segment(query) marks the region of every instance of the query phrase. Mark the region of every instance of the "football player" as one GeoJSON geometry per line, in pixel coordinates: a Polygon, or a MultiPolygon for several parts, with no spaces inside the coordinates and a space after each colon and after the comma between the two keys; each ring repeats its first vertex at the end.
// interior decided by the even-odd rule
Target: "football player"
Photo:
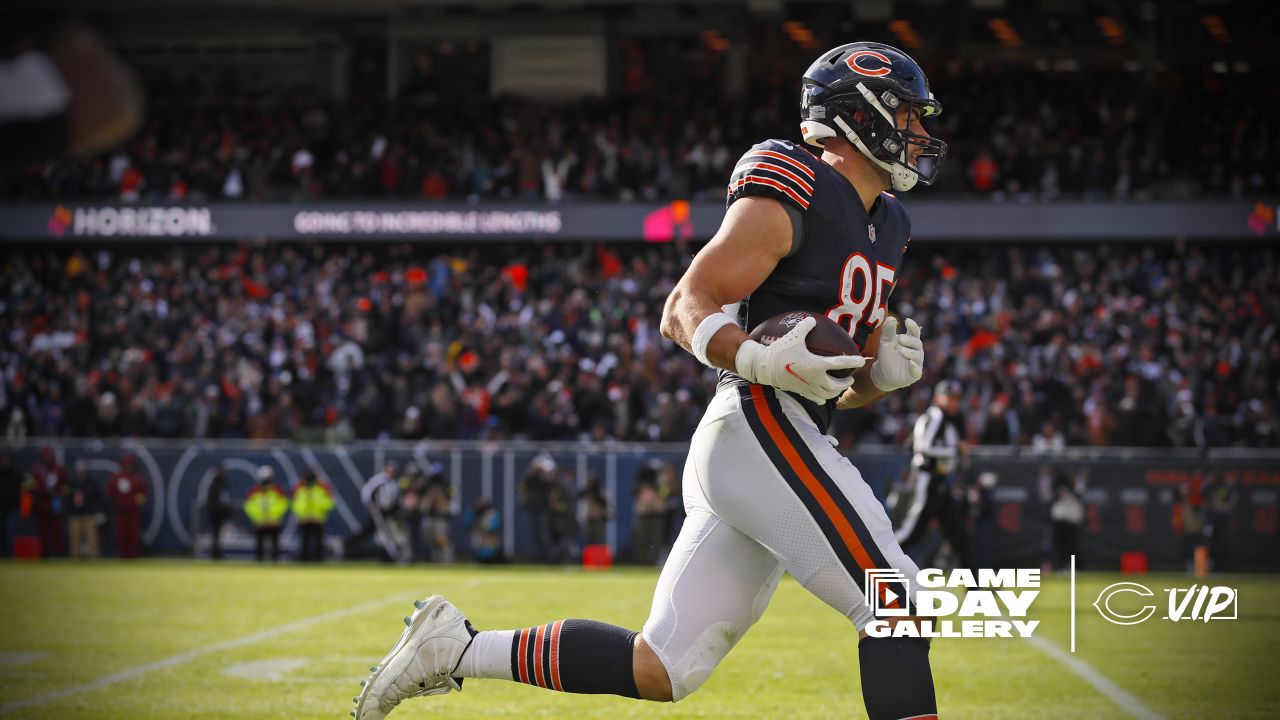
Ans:
{"type": "MultiPolygon", "coordinates": [[[[864,570],[896,569],[913,578],[918,569],[899,547],[883,508],[861,476],[825,433],[834,409],[858,407],[920,379],[924,360],[919,326],[908,318],[902,333],[886,309],[910,235],[908,217],[892,193],[935,181],[947,146],[924,131],[921,121],[942,112],[919,65],[905,53],[885,45],[860,41],[833,49],[815,60],[803,77],[801,135],[822,157],[787,141],[770,140],[754,146],[739,161],[729,182],[727,217],[666,301],[660,331],[722,374],[719,388],[693,437],[682,486],[688,517],[660,575],[649,617],[641,633],[590,620],[567,619],[518,630],[475,632],[459,610],[438,595],[419,602],[399,641],[373,671],[352,712],[358,719],[381,718],[405,698],[460,690],[463,678],[500,678],[571,693],[603,693],[661,701],[681,700],[698,689],[765,610],[784,570],[860,629],[873,618],[864,594],[864,570]],[[844,327],[862,350],[858,356],[819,357],[808,350],[804,339],[816,321],[809,317],[768,347],[748,338],[746,330],[777,314],[794,311],[821,312],[844,327]],[[843,380],[827,373],[836,369],[855,369],[843,380]]],[[[936,705],[926,642],[915,638],[871,638],[862,633],[859,649],[864,702],[871,719],[935,717],[936,705]]],[[[881,584],[880,603],[912,613],[913,599],[901,584],[881,584]]]]}

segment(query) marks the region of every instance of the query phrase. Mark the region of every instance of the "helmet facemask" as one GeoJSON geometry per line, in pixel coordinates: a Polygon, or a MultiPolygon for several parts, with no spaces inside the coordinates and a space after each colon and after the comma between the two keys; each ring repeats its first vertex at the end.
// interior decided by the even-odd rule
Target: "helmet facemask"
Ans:
{"type": "Polygon", "coordinates": [[[939,175],[948,148],[943,141],[911,130],[911,119],[918,113],[921,118],[935,117],[941,113],[942,107],[933,97],[919,98],[905,95],[882,83],[858,82],[854,87],[857,92],[824,98],[828,89],[816,84],[806,87],[802,100],[809,119],[801,123],[806,142],[821,147],[827,138],[837,137],[837,130],[855,147],[890,176],[892,188],[897,191],[907,191],[919,182],[930,186],[939,175]],[[903,125],[898,124],[899,112],[905,108],[903,125]],[[920,152],[914,159],[910,157],[912,148],[919,148],[920,152]]]}

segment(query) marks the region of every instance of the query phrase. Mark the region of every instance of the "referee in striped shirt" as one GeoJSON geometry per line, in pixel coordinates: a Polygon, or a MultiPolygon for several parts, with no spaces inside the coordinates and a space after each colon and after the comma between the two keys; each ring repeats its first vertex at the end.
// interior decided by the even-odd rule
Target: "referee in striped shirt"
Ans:
{"type": "MultiPolygon", "coordinates": [[[[961,384],[955,380],[943,380],[935,386],[932,405],[917,419],[913,434],[912,483],[913,488],[911,504],[895,535],[900,544],[910,555],[927,534],[932,520],[937,518],[944,537],[950,544],[960,566],[968,565],[968,544],[962,502],[951,482],[961,449],[961,428],[958,416],[962,392],[961,384]]],[[[915,558],[924,566],[927,558],[915,558]]]]}

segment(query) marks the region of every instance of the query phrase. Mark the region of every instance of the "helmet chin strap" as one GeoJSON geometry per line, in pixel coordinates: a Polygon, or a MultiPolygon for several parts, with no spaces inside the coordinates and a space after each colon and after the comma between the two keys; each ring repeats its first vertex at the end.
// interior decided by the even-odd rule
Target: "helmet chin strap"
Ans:
{"type": "MultiPolygon", "coordinates": [[[[919,177],[917,172],[909,168],[905,163],[905,157],[903,163],[889,163],[880,160],[868,149],[854,130],[845,122],[843,118],[837,115],[833,119],[843,132],[846,138],[866,157],[890,175],[892,189],[898,192],[906,192],[914,187],[919,177]]],[[[905,146],[901,153],[906,154],[905,146]]]]}

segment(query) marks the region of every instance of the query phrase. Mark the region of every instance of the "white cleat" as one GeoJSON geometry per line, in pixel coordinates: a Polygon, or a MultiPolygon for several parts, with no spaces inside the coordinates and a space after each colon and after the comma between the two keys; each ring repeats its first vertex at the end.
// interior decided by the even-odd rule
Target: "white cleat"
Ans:
{"type": "Polygon", "coordinates": [[[451,677],[473,637],[466,619],[458,609],[441,596],[436,595],[415,602],[415,612],[404,620],[407,627],[396,644],[379,664],[370,668],[371,676],[362,683],[362,691],[353,700],[357,706],[349,713],[358,720],[382,720],[404,699],[421,696],[442,694],[461,689],[461,679],[451,677]]]}

